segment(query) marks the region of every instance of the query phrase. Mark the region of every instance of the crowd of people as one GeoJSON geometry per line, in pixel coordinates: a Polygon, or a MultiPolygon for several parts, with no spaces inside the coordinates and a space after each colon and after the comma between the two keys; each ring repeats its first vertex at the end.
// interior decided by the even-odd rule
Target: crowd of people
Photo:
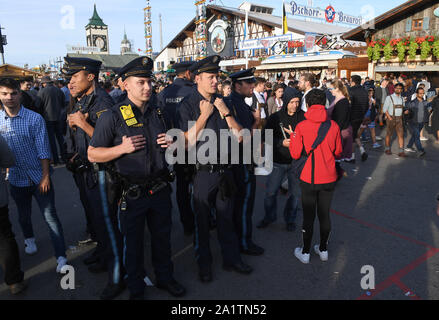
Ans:
{"type": "Polygon", "coordinates": [[[24,236],[25,253],[31,255],[38,251],[31,219],[32,198],[36,199],[49,230],[59,273],[68,262],[62,224],[55,209],[55,187],[51,179],[53,168],[62,164],[71,172],[84,210],[88,237],[80,243],[97,242],[96,250],[84,262],[91,273],[108,272],[108,284],[101,293],[101,299],[114,299],[128,286],[131,299],[143,299],[145,289],[144,248],[143,241],[146,221],[151,235],[151,254],[157,288],[165,290],[177,298],[186,294],[186,288],[174,279],[170,237],[172,204],[170,184],[175,180],[177,204],[185,235],[193,237],[200,282],[212,282],[212,258],[209,241],[211,228],[217,228],[224,270],[250,275],[254,269],[243,260],[242,255],[261,256],[265,249],[253,242],[253,217],[256,187],[256,165],[244,162],[244,144],[251,144],[255,130],[272,130],[273,134],[272,154],[266,154],[266,161],[272,161],[273,167],[266,181],[263,219],[256,224],[258,229],[268,228],[277,218],[277,197],[280,190],[287,190],[288,196],[283,212],[286,231],[294,232],[302,203],[303,219],[303,243],[293,253],[304,264],[310,263],[314,221],[317,214],[320,224],[320,242],[312,248],[322,261],[328,261],[328,243],[331,230],[330,207],[336,184],[346,174],[341,163],[355,163],[357,147],[362,161],[369,159],[364,145],[370,138],[374,149],[382,148],[377,127],[386,126],[385,153],[391,155],[391,141],[396,130],[400,158],[417,148],[420,157],[424,156],[425,127],[439,139],[439,98],[427,78],[385,77],[378,83],[355,75],[349,79],[317,79],[313,73],[301,74],[298,80],[286,82],[282,77],[275,84],[254,75],[255,69],[243,70],[229,75],[227,79],[218,79],[220,56],[212,56],[200,61],[175,64],[176,78],[166,83],[154,82],[151,58],[139,57],[117,71],[114,82],[98,82],[101,62],[84,58],[65,58],[62,81],[45,76],[37,83],[32,79],[0,78],[0,169],[0,263],[5,273],[5,281],[14,295],[27,287],[20,265],[20,256],[8,215],[8,195],[5,174],[9,183],[10,195],[17,205],[19,223],[24,236]],[[165,151],[172,143],[165,134],[172,128],[180,128],[186,149],[203,150],[205,128],[220,134],[220,130],[230,130],[232,136],[239,141],[239,164],[224,164],[219,155],[210,155],[208,163],[178,163],[170,167],[165,159],[165,151]],[[235,133],[247,128],[251,134],[250,141],[235,133]],[[411,133],[411,140],[404,145],[404,132],[407,128],[411,133]]]}

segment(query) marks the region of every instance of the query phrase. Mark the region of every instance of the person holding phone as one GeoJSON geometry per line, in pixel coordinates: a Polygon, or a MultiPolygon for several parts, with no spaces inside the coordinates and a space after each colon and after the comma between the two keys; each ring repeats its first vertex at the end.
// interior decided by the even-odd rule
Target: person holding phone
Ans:
{"type": "Polygon", "coordinates": [[[273,166],[273,170],[268,177],[264,202],[265,214],[264,219],[256,226],[259,228],[266,228],[276,220],[277,212],[277,195],[281,187],[283,181],[288,177],[288,198],[284,210],[284,217],[287,231],[292,232],[296,227],[295,222],[299,206],[300,192],[297,178],[294,175],[292,164],[292,158],[289,151],[290,139],[290,135],[299,123],[306,119],[304,111],[300,109],[301,103],[300,94],[293,89],[288,87],[285,91],[283,98],[283,107],[280,112],[275,113],[268,118],[265,130],[273,130],[273,157],[274,161],[273,166]]]}

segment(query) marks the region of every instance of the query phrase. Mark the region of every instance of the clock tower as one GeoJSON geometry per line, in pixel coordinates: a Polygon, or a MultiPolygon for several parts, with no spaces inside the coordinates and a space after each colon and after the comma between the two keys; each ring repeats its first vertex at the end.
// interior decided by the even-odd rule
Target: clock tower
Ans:
{"type": "Polygon", "coordinates": [[[94,6],[94,12],[92,17],[89,21],[85,28],[86,32],[87,46],[96,47],[100,49],[100,54],[109,54],[109,46],[108,31],[108,27],[99,16],[96,9],[96,3],[94,6]]]}

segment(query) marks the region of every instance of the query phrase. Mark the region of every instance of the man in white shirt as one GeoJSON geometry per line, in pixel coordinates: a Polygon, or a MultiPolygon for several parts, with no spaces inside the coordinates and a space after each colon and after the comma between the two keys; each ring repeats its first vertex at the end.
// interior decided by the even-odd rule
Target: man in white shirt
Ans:
{"type": "Polygon", "coordinates": [[[302,75],[301,74],[299,81],[299,88],[303,93],[304,91],[304,95],[302,98],[302,102],[301,109],[305,112],[307,112],[307,108],[305,96],[314,88],[315,82],[315,78],[314,74],[310,73],[306,73],[302,75]]]}
{"type": "Polygon", "coordinates": [[[387,124],[387,132],[385,142],[385,153],[388,155],[392,155],[391,150],[391,146],[390,141],[393,136],[395,129],[397,134],[399,145],[399,157],[406,157],[404,150],[404,140],[403,117],[403,109],[405,105],[405,101],[401,94],[403,90],[403,85],[399,83],[395,85],[395,93],[387,97],[384,104],[383,108],[383,112],[386,118],[387,124]]]}
{"type": "Polygon", "coordinates": [[[418,88],[420,84],[424,84],[425,88],[424,86],[425,92],[428,92],[429,91],[431,87],[431,83],[428,80],[428,78],[425,74],[422,78],[422,81],[417,84],[417,88],[418,88]]]}
{"type": "Polygon", "coordinates": [[[267,109],[265,93],[265,88],[266,80],[263,78],[256,78],[256,82],[252,97],[248,98],[245,99],[246,104],[250,106],[255,110],[259,109],[260,107],[261,112],[261,116],[262,124],[264,124],[267,117],[267,109]]]}

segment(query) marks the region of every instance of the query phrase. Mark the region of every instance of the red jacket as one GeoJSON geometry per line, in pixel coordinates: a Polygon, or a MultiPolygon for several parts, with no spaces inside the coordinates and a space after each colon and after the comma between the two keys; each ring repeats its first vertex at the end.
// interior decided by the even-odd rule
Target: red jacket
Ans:
{"type": "MultiPolygon", "coordinates": [[[[336,122],[331,121],[331,127],[324,141],[317,148],[314,152],[315,158],[315,171],[314,184],[328,184],[337,181],[337,174],[335,164],[335,158],[342,154],[342,146],[340,130],[336,122]]],[[[313,105],[305,115],[306,120],[298,124],[295,131],[291,136],[290,147],[290,152],[293,159],[299,159],[302,153],[303,145],[305,146],[305,151],[309,153],[313,144],[317,137],[320,125],[327,120],[327,113],[324,105],[313,105]]],[[[310,156],[307,161],[300,176],[301,181],[312,184],[312,157],[310,156]]]]}

